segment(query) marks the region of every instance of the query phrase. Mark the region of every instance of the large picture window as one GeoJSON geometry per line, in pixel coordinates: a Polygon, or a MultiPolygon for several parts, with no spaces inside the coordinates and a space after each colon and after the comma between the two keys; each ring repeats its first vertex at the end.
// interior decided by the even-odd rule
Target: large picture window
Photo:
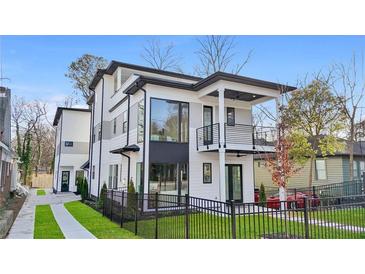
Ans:
{"type": "Polygon", "coordinates": [[[128,122],[128,118],[127,111],[124,111],[122,115],[123,120],[122,125],[122,133],[126,133],[127,131],[128,122]]]}
{"type": "Polygon", "coordinates": [[[203,183],[206,184],[211,184],[212,182],[212,164],[210,163],[203,163],[203,183]]]}
{"type": "Polygon", "coordinates": [[[184,143],[188,142],[189,114],[189,107],[188,103],[178,102],[169,100],[155,99],[151,99],[151,135],[150,137],[151,141],[179,142],[184,143]]]}
{"type": "Polygon", "coordinates": [[[149,193],[153,194],[154,193],[176,195],[184,195],[188,193],[188,164],[186,163],[168,164],[170,163],[162,164],[158,163],[154,163],[150,165],[149,186],[149,193]]]}
{"type": "Polygon", "coordinates": [[[110,188],[117,189],[118,185],[118,164],[114,164],[109,166],[109,181],[108,188],[110,188]]]}

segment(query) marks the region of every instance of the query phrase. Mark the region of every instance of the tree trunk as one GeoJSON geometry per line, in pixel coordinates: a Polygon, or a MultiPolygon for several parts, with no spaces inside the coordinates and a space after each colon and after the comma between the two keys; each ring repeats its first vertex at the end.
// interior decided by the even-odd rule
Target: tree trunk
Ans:
{"type": "Polygon", "coordinates": [[[310,157],[310,167],[308,181],[308,187],[311,191],[312,188],[313,178],[313,169],[315,161],[315,157],[316,159],[315,155],[314,155],[310,157]]]}

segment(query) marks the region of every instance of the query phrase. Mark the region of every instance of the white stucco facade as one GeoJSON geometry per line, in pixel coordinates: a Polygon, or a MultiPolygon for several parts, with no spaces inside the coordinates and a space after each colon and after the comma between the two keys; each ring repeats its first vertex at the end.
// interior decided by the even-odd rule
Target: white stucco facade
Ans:
{"type": "Polygon", "coordinates": [[[53,188],[54,192],[65,192],[67,191],[76,192],[76,176],[87,176],[87,172],[81,168],[84,163],[88,161],[89,153],[90,125],[90,111],[86,109],[58,108],[54,122],[54,126],[56,130],[55,143],[54,175],[53,182],[53,188]]]}
{"type": "MultiPolygon", "coordinates": [[[[188,194],[192,196],[225,201],[231,199],[227,176],[227,165],[234,165],[239,168],[239,172],[241,192],[239,200],[245,202],[254,202],[254,192],[253,154],[258,152],[273,151],[272,143],[255,144],[252,123],[252,105],[280,97],[281,91],[272,84],[238,78],[229,75],[205,82],[196,78],[150,71],[146,69],[125,67],[121,65],[114,70],[108,68],[92,87],[95,93],[91,103],[92,107],[91,126],[94,137],[90,147],[90,181],[91,195],[97,198],[104,183],[110,188],[126,189],[129,178],[135,185],[136,190],[146,193],[156,190],[151,185],[151,180],[161,180],[161,174],[154,174],[156,167],[152,170],[152,165],[177,164],[176,177],[177,185],[186,179],[179,179],[179,175],[187,172],[180,169],[182,165],[187,164],[188,194]],[[151,136],[151,120],[155,113],[163,110],[151,109],[151,102],[158,99],[166,100],[172,102],[188,104],[188,142],[174,146],[168,142],[154,141],[151,136]],[[200,144],[198,128],[204,127],[203,106],[209,106],[212,110],[212,125],[217,124],[217,131],[221,132],[217,140],[208,145],[200,144]],[[203,183],[203,163],[211,165],[210,183],[203,183]],[[143,106],[143,118],[144,141],[138,139],[141,103],[143,106]],[[234,109],[234,125],[227,127],[227,108],[234,109]],[[232,98],[232,90],[237,94],[243,94],[242,98],[232,98]],[[123,125],[127,116],[128,131],[123,132],[123,125]],[[138,147],[138,150],[131,151],[129,146],[138,147]],[[179,152],[183,160],[177,159],[179,152]],[[139,171],[142,165],[144,173],[139,171]],[[236,136],[229,136],[230,132],[236,136]]],[[[164,193],[173,193],[167,189],[164,193]]]]}

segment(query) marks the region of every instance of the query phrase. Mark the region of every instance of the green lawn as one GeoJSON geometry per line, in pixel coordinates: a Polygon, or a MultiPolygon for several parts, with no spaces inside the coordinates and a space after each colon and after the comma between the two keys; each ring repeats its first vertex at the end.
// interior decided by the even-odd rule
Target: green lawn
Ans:
{"type": "Polygon", "coordinates": [[[50,205],[37,205],[35,211],[34,237],[34,239],[64,239],[64,236],[55,219],[52,211],[50,205]]]}
{"type": "MultiPolygon", "coordinates": [[[[295,216],[291,216],[286,221],[276,216],[261,216],[255,215],[238,217],[236,223],[236,237],[244,239],[258,239],[268,235],[285,233],[294,237],[305,238],[305,230],[304,223],[294,221],[293,217],[300,217],[297,213],[295,216]]],[[[231,222],[229,218],[210,215],[204,213],[190,214],[190,238],[195,239],[200,239],[207,238],[212,239],[231,238],[231,222]]],[[[159,218],[158,223],[158,237],[170,239],[179,238],[184,238],[185,233],[184,228],[185,217],[182,215],[178,216],[159,218]]],[[[310,225],[310,230],[309,237],[316,239],[332,239],[365,238],[365,233],[361,233],[349,232],[344,230],[316,225],[310,225]]],[[[155,219],[138,221],[138,235],[144,238],[155,238],[155,219]]],[[[125,222],[124,225],[127,229],[134,231],[134,221],[129,222],[125,222]]]]}
{"type": "Polygon", "coordinates": [[[101,214],[92,208],[78,201],[77,201],[64,204],[65,208],[71,213],[76,220],[88,230],[96,237],[100,239],[134,239],[139,238],[129,231],[121,228],[116,223],[112,222],[101,214]]]}
{"type": "Polygon", "coordinates": [[[310,213],[310,218],[315,219],[321,219],[342,224],[364,227],[365,227],[365,208],[354,207],[354,208],[331,210],[328,211],[324,210],[321,213],[314,211],[310,213]]]}
{"type": "Polygon", "coordinates": [[[37,196],[42,196],[46,195],[46,194],[45,190],[41,189],[38,189],[37,192],[37,196]]]}

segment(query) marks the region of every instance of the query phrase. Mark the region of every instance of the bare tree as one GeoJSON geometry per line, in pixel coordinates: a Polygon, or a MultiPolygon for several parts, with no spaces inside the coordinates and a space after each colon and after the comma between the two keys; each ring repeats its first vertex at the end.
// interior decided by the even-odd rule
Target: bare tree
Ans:
{"type": "Polygon", "coordinates": [[[197,75],[203,76],[207,76],[218,71],[226,72],[230,72],[234,74],[239,74],[246,65],[251,57],[253,50],[250,50],[246,57],[245,57],[238,62],[235,60],[238,59],[236,49],[235,37],[231,36],[225,36],[213,35],[211,36],[206,36],[198,41],[200,47],[196,54],[198,55],[200,63],[195,67],[195,71],[197,75]]]}
{"type": "Polygon", "coordinates": [[[181,58],[177,55],[175,50],[175,46],[172,42],[164,46],[161,44],[160,40],[156,39],[148,40],[146,44],[143,48],[143,52],[141,56],[148,64],[154,68],[162,70],[169,70],[178,72],[182,73],[181,64],[181,58]]]}
{"type": "Polygon", "coordinates": [[[347,134],[348,148],[350,156],[349,162],[350,180],[353,180],[354,175],[353,170],[354,154],[354,150],[353,146],[357,136],[357,127],[359,112],[363,103],[365,92],[365,86],[364,63],[362,57],[360,64],[358,64],[355,53],[351,59],[349,65],[339,64],[335,64],[335,71],[337,72],[338,80],[337,84],[334,85],[334,89],[336,94],[339,98],[341,109],[346,118],[346,127],[345,129],[347,134]]]}
{"type": "Polygon", "coordinates": [[[94,76],[98,69],[102,69],[106,67],[107,61],[102,57],[95,56],[90,54],[85,54],[74,61],[68,66],[68,72],[64,75],[69,78],[71,81],[75,90],[80,93],[86,103],[91,94],[89,89],[89,85],[94,76]]]}
{"type": "Polygon", "coordinates": [[[40,101],[36,101],[28,102],[22,98],[14,97],[12,104],[12,123],[15,130],[16,138],[15,145],[16,143],[16,151],[18,156],[20,160],[20,167],[22,178],[23,183],[27,184],[28,177],[31,173],[33,160],[36,158],[38,159],[38,156],[34,156],[34,151],[32,142],[33,142],[34,134],[38,125],[42,122],[46,115],[46,104],[40,101]]]}

